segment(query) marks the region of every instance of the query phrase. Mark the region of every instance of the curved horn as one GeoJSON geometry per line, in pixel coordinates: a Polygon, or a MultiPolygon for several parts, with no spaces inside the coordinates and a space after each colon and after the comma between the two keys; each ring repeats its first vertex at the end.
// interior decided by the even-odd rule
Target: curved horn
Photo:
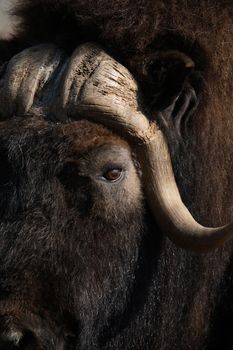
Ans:
{"type": "MultiPolygon", "coordinates": [[[[162,230],[166,234],[179,246],[193,250],[202,251],[214,248],[233,237],[233,222],[223,227],[213,228],[205,227],[196,222],[182,201],[175,181],[168,149],[164,136],[154,123],[150,123],[146,117],[140,102],[140,95],[137,84],[127,69],[113,59],[106,53],[94,44],[86,44],[79,47],[68,61],[62,52],[51,45],[44,45],[27,50],[13,58],[8,65],[7,70],[0,83],[0,102],[8,101],[9,105],[13,101],[11,114],[16,110],[26,113],[38,106],[51,117],[57,119],[78,118],[85,118],[102,124],[113,129],[133,142],[143,173],[143,182],[151,211],[162,230]],[[2,91],[4,85],[7,92],[2,91]]],[[[10,106],[5,106],[1,103],[6,116],[10,106]]]]}
{"type": "Polygon", "coordinates": [[[137,147],[137,154],[143,170],[143,181],[150,208],[155,218],[163,232],[176,244],[181,247],[195,251],[207,251],[218,247],[233,237],[233,221],[227,225],[215,228],[202,226],[194,219],[189,211],[182,201],[175,180],[168,148],[167,144],[161,131],[158,130],[150,140],[137,147]]]}
{"type": "Polygon", "coordinates": [[[63,103],[62,108],[63,114],[76,118],[83,117],[102,124],[113,129],[133,141],[137,156],[142,168],[144,186],[152,214],[162,230],[173,241],[181,247],[197,251],[205,251],[217,247],[229,239],[233,237],[233,222],[228,225],[216,228],[205,227],[201,225],[194,219],[181,199],[174,176],[168,147],[162,132],[153,124],[149,122],[142,110],[137,83],[127,69],[92,44],[79,47],[74,54],[62,85],[63,93],[63,103]],[[94,67],[79,86],[79,73],[77,73],[77,67],[80,72],[87,72],[86,67],[94,67]],[[88,58],[91,62],[89,66],[88,58]]]}

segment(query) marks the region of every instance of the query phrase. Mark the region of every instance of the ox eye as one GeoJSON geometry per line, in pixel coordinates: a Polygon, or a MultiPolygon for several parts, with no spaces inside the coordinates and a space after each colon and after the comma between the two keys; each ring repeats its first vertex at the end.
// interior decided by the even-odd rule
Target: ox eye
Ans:
{"type": "Polygon", "coordinates": [[[118,180],[122,177],[123,170],[120,168],[111,168],[113,169],[109,169],[105,171],[103,175],[104,179],[108,180],[106,181],[114,182],[118,180]]]}

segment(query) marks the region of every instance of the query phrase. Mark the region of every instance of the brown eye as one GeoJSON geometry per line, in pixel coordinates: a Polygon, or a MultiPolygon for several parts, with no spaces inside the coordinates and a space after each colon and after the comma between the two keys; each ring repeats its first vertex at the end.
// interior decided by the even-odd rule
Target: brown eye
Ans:
{"type": "Polygon", "coordinates": [[[103,175],[103,176],[106,180],[111,181],[113,182],[117,180],[121,177],[122,173],[122,169],[117,169],[117,168],[115,169],[110,169],[106,171],[103,175]]]}

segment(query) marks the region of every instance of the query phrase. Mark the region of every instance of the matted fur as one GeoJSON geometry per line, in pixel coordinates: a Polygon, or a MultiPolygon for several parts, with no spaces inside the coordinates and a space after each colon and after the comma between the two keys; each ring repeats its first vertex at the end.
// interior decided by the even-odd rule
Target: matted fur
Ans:
{"type": "MultiPolygon", "coordinates": [[[[179,50],[189,55],[194,61],[203,81],[200,89],[201,101],[198,109],[188,125],[189,136],[185,141],[185,147],[182,153],[175,155],[173,161],[179,186],[184,200],[195,217],[205,225],[219,225],[231,220],[233,215],[233,183],[232,170],[233,149],[232,145],[233,133],[233,110],[232,102],[233,80],[233,58],[232,51],[233,29],[233,5],[231,0],[203,0],[199,1],[187,0],[169,0],[165,1],[151,0],[117,0],[110,3],[106,0],[56,0],[23,0],[18,2],[17,14],[21,17],[18,39],[23,46],[43,42],[52,41],[70,51],[78,44],[89,40],[96,41],[105,46],[127,66],[136,76],[140,68],[130,64],[135,58],[158,49],[179,50]]],[[[109,349],[198,350],[232,349],[232,316],[233,312],[232,295],[233,291],[232,278],[232,242],[214,252],[204,255],[198,255],[187,253],[173,246],[167,239],[163,239],[150,220],[148,212],[142,221],[145,225],[137,259],[133,263],[136,269],[131,278],[134,287],[127,297],[127,305],[119,298],[113,306],[108,298],[102,300],[101,309],[103,313],[92,323],[87,321],[80,348],[95,347],[101,349],[109,349]],[[111,316],[105,320],[106,313],[110,311],[111,316]]],[[[126,280],[122,280],[120,288],[124,289],[126,280]]],[[[79,329],[79,325],[72,320],[73,325],[79,329]]]]}

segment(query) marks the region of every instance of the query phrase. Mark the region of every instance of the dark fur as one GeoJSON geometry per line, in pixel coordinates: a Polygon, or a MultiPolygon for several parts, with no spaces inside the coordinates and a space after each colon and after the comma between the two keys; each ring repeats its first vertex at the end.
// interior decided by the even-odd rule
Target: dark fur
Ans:
{"type": "Polygon", "coordinates": [[[176,248],[168,241],[161,241],[160,234],[143,208],[144,202],[132,160],[129,155],[125,156],[123,150],[129,152],[127,144],[114,136],[103,128],[88,122],[80,122],[63,125],[52,125],[36,119],[23,120],[19,119],[2,125],[0,130],[1,150],[1,163],[4,170],[1,174],[1,251],[1,294],[0,311],[2,332],[8,334],[12,329],[23,332],[24,336],[20,343],[20,349],[64,349],[65,343],[68,348],[91,349],[95,348],[108,349],[171,349],[191,349],[202,348],[208,328],[208,321],[224,268],[229,262],[228,254],[222,250],[202,257],[193,255],[176,248]],[[93,177],[100,165],[107,162],[107,153],[114,162],[113,148],[114,144],[128,172],[128,195],[121,185],[103,189],[93,177]]]}
{"type": "MultiPolygon", "coordinates": [[[[64,158],[57,158],[60,151],[64,152],[66,141],[59,138],[59,126],[42,126],[41,142],[33,142],[36,135],[34,121],[31,127],[23,129],[19,120],[19,133],[15,123],[2,129],[1,140],[13,164],[18,164],[17,186],[8,208],[9,192],[1,199],[2,207],[7,208],[6,215],[18,218],[11,224],[5,219],[1,227],[6,236],[3,247],[7,253],[3,254],[5,274],[1,275],[1,297],[7,306],[4,314],[17,313],[20,302],[35,308],[35,318],[23,316],[26,331],[24,341],[31,341],[33,332],[42,323],[43,333],[41,337],[45,350],[49,339],[54,339],[56,350],[66,340],[72,350],[72,343],[81,349],[103,349],[204,350],[232,349],[232,304],[232,243],[212,253],[199,256],[182,251],[161,236],[151,219],[147,209],[141,217],[144,200],[140,197],[137,210],[126,218],[121,231],[115,224],[112,210],[108,222],[103,225],[89,217],[82,234],[87,245],[74,247],[73,240],[67,241],[64,237],[75,235],[73,228],[80,225],[79,219],[73,209],[65,210],[67,201],[75,204],[76,198],[64,197],[60,182],[55,182],[54,168],[64,158]],[[16,294],[12,312],[7,302],[11,291],[16,294]],[[37,208],[25,219],[25,205],[37,208]],[[93,248],[93,227],[101,237],[93,248]],[[98,273],[100,285],[93,283],[93,271],[98,273]],[[84,255],[87,269],[78,266],[84,255]],[[32,165],[37,153],[37,166],[32,165]],[[32,222],[38,226],[32,232],[32,222]],[[125,254],[121,254],[118,247],[123,248],[125,254]],[[109,236],[104,240],[106,229],[109,236]],[[134,221],[137,228],[130,227],[134,221]],[[46,135],[51,130],[51,139],[46,135]],[[37,294],[31,296],[36,287],[37,294]],[[53,249],[56,244],[56,257],[53,249]],[[38,304],[41,311],[38,317],[38,304]]],[[[233,27],[232,20],[233,5],[231,1],[128,1],[113,1],[109,7],[109,1],[55,1],[32,0],[22,2],[17,13],[24,16],[20,29],[19,41],[27,45],[45,41],[54,41],[70,52],[78,43],[93,39],[106,47],[131,70],[139,80],[143,58],[157,50],[179,50],[192,58],[196,65],[195,75],[190,77],[189,83],[194,86],[201,98],[197,112],[188,124],[189,138],[186,142],[184,151],[173,159],[177,178],[184,200],[194,215],[204,224],[215,225],[223,224],[232,218],[233,207],[232,148],[233,127],[232,116],[233,67],[232,48],[233,27]]]]}

